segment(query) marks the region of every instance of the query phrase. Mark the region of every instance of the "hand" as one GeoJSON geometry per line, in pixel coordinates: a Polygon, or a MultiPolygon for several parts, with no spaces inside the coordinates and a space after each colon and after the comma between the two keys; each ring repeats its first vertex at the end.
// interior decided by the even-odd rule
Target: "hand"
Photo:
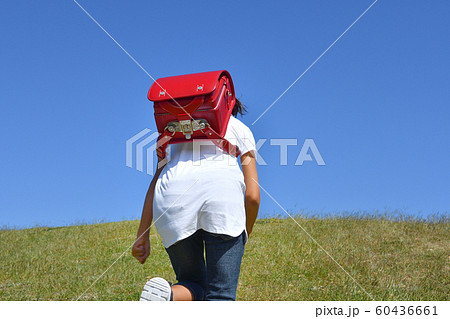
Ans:
{"type": "Polygon", "coordinates": [[[132,255],[142,264],[144,264],[146,260],[150,253],[150,243],[149,238],[144,235],[144,236],[139,237],[135,242],[132,248],[132,255]]]}
{"type": "Polygon", "coordinates": [[[250,234],[252,233],[252,227],[249,227],[245,230],[247,230],[247,238],[250,238],[250,234]]]}

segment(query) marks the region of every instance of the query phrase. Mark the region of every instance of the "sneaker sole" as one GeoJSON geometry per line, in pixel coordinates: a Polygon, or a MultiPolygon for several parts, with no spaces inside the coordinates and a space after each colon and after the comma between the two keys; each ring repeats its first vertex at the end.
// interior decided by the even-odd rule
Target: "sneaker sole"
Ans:
{"type": "Polygon", "coordinates": [[[169,301],[170,299],[171,291],[170,284],[163,278],[156,277],[149,280],[145,285],[143,290],[141,294],[140,301],[169,301]]]}

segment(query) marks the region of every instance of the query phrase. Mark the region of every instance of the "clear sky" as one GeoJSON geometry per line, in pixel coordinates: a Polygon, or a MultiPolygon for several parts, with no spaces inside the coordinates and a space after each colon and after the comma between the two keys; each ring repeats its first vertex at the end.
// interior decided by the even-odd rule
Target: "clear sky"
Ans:
{"type": "MultiPolygon", "coordinates": [[[[260,184],[289,212],[337,213],[358,211],[381,212],[399,210],[405,214],[425,216],[436,213],[448,213],[450,205],[450,42],[449,1],[397,1],[379,0],[256,124],[251,124],[372,4],[374,0],[241,1],[145,1],[79,0],[79,2],[153,78],[227,68],[233,77],[237,95],[249,108],[242,121],[252,129],[256,139],[268,139],[259,151],[267,165],[259,167],[260,184]],[[312,160],[296,167],[295,161],[306,138],[313,140],[326,165],[319,166],[311,152],[312,160]],[[288,146],[287,165],[280,165],[280,146],[270,145],[270,139],[298,139],[297,146],[288,146]]],[[[3,1],[0,16],[0,144],[0,226],[23,227],[38,225],[52,226],[139,218],[144,198],[151,176],[126,166],[125,141],[145,128],[156,131],[151,103],[146,96],[153,80],[71,0],[13,1],[3,1]]],[[[262,193],[261,216],[285,215],[269,197],[262,193]]]]}

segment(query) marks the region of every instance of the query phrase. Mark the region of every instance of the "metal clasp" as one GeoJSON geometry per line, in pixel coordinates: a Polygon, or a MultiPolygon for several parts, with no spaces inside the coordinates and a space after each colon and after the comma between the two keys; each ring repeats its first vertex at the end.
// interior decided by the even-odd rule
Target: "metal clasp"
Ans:
{"type": "Polygon", "coordinates": [[[191,138],[191,134],[195,131],[202,130],[206,128],[209,125],[207,121],[203,119],[199,119],[190,121],[192,120],[173,121],[167,124],[166,129],[174,135],[177,132],[181,132],[185,135],[186,139],[190,139],[191,138]]]}
{"type": "Polygon", "coordinates": [[[192,132],[193,134],[193,129],[191,120],[181,120],[183,121],[179,121],[180,125],[181,131],[186,137],[186,139],[190,139],[192,132]]]}

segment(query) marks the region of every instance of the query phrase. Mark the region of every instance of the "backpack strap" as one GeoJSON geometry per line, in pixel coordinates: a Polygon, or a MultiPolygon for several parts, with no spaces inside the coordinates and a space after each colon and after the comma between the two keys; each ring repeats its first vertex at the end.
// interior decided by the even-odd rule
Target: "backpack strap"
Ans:
{"type": "Polygon", "coordinates": [[[160,102],[160,104],[161,108],[173,115],[174,115],[179,119],[177,120],[182,120],[193,119],[191,115],[192,114],[203,104],[205,100],[205,96],[197,96],[188,104],[184,106],[182,106],[178,104],[177,106],[173,105],[171,101],[164,101],[160,102]]]}
{"type": "Polygon", "coordinates": [[[241,153],[238,147],[238,146],[232,144],[227,140],[223,138],[216,132],[212,129],[210,125],[207,125],[205,129],[201,130],[207,137],[209,139],[218,147],[229,154],[233,156],[238,157],[241,153]]]}
{"type": "Polygon", "coordinates": [[[161,134],[158,138],[156,146],[157,157],[161,160],[165,159],[166,157],[166,150],[169,143],[172,138],[173,134],[166,129],[165,129],[163,134],[161,134]]]}

